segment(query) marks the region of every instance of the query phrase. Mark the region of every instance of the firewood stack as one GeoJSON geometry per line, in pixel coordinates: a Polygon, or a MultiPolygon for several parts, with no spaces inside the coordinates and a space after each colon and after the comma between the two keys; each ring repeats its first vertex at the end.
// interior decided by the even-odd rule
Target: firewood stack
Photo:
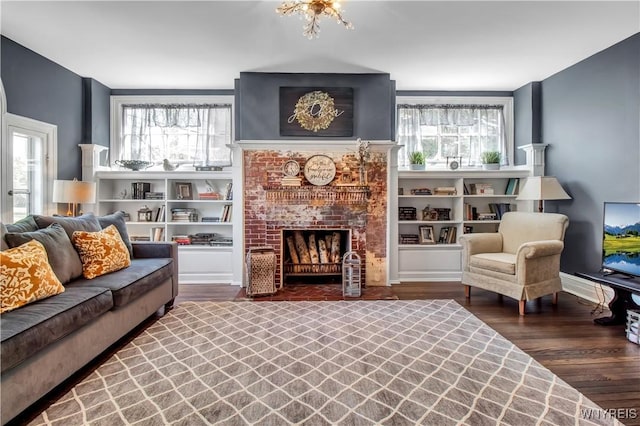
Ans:
{"type": "Polygon", "coordinates": [[[295,230],[292,235],[286,236],[286,244],[289,254],[290,264],[285,265],[290,273],[340,273],[342,257],[341,248],[341,233],[336,231],[318,232],[313,231],[307,232],[306,239],[302,230],[295,230]]]}

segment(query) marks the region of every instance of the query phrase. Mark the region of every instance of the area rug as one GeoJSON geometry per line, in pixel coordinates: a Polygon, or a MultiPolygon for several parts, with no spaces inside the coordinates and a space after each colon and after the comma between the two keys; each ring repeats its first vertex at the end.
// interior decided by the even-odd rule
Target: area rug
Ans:
{"type": "Polygon", "coordinates": [[[336,425],[529,425],[620,424],[602,413],[599,407],[452,300],[384,301],[264,302],[184,302],[157,321],[34,420],[31,424],[98,425],[207,425],[282,424],[336,425]]]}

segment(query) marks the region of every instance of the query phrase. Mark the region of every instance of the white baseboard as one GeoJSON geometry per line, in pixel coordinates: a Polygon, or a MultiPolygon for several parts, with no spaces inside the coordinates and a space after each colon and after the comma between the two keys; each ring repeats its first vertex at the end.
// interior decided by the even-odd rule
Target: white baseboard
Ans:
{"type": "Polygon", "coordinates": [[[572,275],[560,272],[560,275],[564,291],[596,304],[600,303],[607,307],[614,294],[613,290],[609,287],[590,280],[588,280],[572,275]]]}

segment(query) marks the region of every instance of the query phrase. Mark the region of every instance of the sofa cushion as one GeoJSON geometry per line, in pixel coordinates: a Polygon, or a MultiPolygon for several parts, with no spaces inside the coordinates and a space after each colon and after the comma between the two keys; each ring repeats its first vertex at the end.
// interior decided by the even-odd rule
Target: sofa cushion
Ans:
{"type": "Polygon", "coordinates": [[[10,247],[16,247],[34,239],[42,243],[47,253],[48,260],[54,272],[63,285],[69,281],[82,275],[82,264],[78,255],[64,229],[59,224],[55,223],[47,228],[30,232],[14,233],[10,232],[6,234],[5,238],[10,247]]]}
{"type": "Polygon", "coordinates": [[[129,267],[110,274],[104,275],[90,280],[79,278],[68,284],[68,288],[83,287],[89,286],[109,288],[113,294],[114,304],[116,308],[125,305],[163,283],[168,278],[172,276],[173,260],[169,258],[149,258],[147,259],[133,259],[129,267]]]}
{"type": "Polygon", "coordinates": [[[12,224],[6,224],[7,232],[11,232],[15,233],[22,232],[31,232],[37,230],[39,227],[36,222],[34,216],[30,215],[12,224]]]}
{"type": "Polygon", "coordinates": [[[110,225],[114,225],[117,229],[123,241],[129,252],[130,257],[133,257],[133,250],[127,230],[127,226],[124,217],[124,212],[120,211],[111,214],[102,216],[98,216],[97,219],[102,229],[106,228],[110,225]]]}
{"type": "Polygon", "coordinates": [[[514,254],[506,253],[482,253],[480,254],[472,255],[469,260],[469,265],[474,267],[499,272],[512,275],[515,275],[515,267],[516,257],[514,254]]]}
{"type": "Polygon", "coordinates": [[[77,217],[53,216],[34,215],[33,217],[39,229],[46,228],[54,223],[59,223],[67,233],[69,239],[73,241],[72,237],[74,231],[83,231],[94,232],[99,231],[102,229],[96,217],[92,213],[88,213],[77,217]]]}
{"type": "Polygon", "coordinates": [[[9,247],[7,242],[6,241],[5,236],[7,232],[8,232],[5,224],[0,222],[0,251],[3,251],[8,249],[9,247]]]}
{"type": "Polygon", "coordinates": [[[113,305],[112,293],[107,289],[95,287],[69,288],[65,292],[54,297],[42,300],[7,313],[0,316],[0,330],[1,338],[0,365],[3,372],[15,366],[48,345],[60,339],[86,324],[111,309],[113,305]]]}
{"type": "Polygon", "coordinates": [[[8,312],[32,302],[64,292],[64,288],[48,263],[46,251],[44,247],[40,242],[33,240],[18,247],[0,252],[0,313],[8,312]]]}
{"type": "Polygon", "coordinates": [[[83,277],[90,279],[128,267],[131,262],[129,253],[118,231],[114,225],[110,225],[103,230],[95,232],[77,231],[73,233],[72,241],[82,260],[83,277]]]}

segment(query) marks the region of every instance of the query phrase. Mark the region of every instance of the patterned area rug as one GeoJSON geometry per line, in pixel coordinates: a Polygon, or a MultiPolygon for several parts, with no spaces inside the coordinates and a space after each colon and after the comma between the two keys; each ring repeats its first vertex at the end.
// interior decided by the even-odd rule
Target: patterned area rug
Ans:
{"type": "Polygon", "coordinates": [[[598,412],[600,408],[452,300],[391,301],[262,302],[189,302],[181,304],[151,326],[37,418],[32,424],[96,425],[161,424],[201,425],[211,424],[406,425],[529,425],[620,424],[608,417],[593,422],[584,414],[598,412]]]}

